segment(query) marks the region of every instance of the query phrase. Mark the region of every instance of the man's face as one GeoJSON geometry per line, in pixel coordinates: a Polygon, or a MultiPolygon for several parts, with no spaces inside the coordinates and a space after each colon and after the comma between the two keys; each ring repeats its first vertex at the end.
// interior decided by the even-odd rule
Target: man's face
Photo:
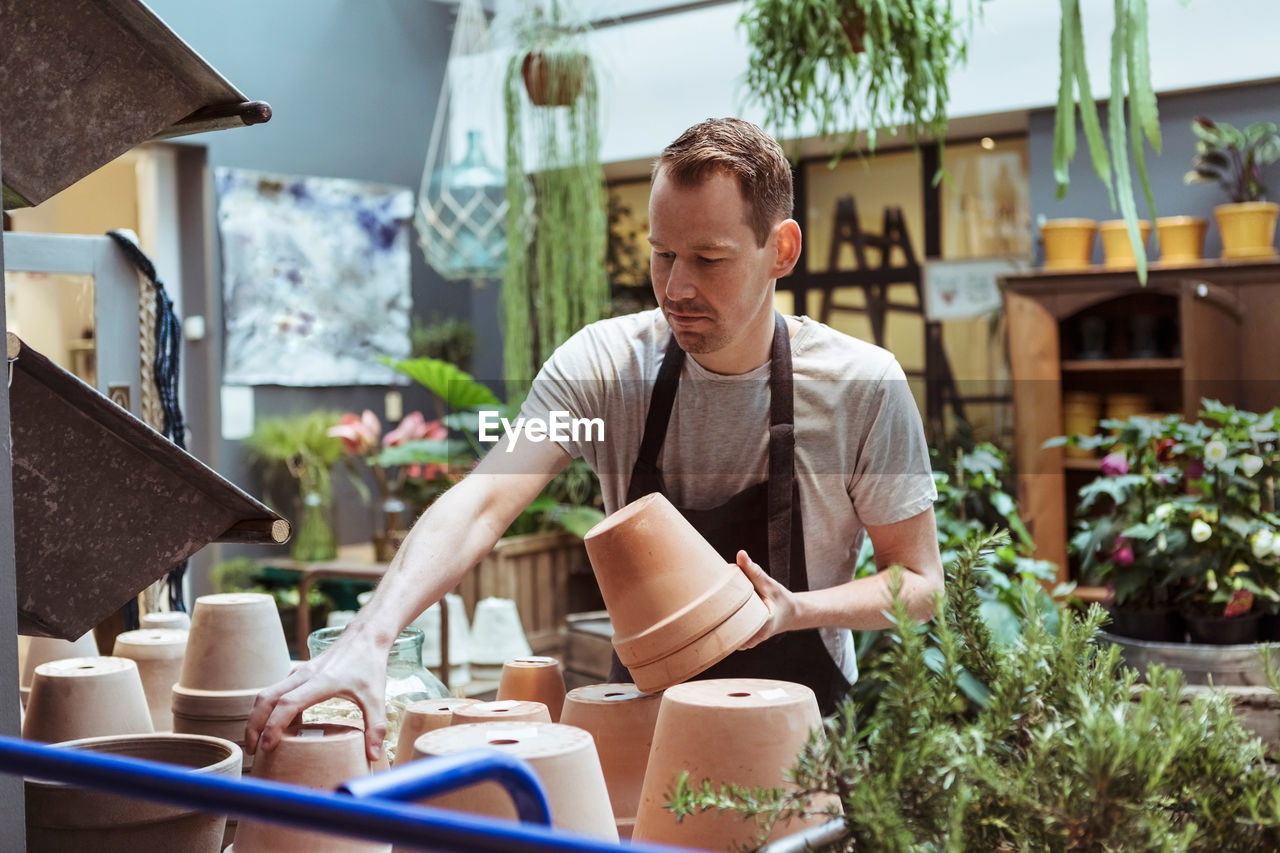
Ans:
{"type": "Polygon", "coordinates": [[[717,353],[734,347],[750,331],[758,327],[762,317],[772,315],[773,289],[770,285],[777,260],[776,231],[760,248],[748,220],[748,208],[734,176],[716,172],[694,187],[679,186],[660,171],[653,181],[649,207],[652,279],[655,296],[681,348],[691,354],[717,353]]]}

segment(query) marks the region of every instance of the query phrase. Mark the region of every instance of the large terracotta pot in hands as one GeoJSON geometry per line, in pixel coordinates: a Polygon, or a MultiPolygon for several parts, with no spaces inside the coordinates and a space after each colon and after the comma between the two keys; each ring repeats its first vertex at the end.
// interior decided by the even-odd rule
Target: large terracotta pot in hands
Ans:
{"type": "Polygon", "coordinates": [[[41,664],[56,660],[79,657],[91,657],[100,655],[93,632],[89,631],[74,641],[70,641],[46,637],[18,636],[20,681],[20,693],[23,706],[27,703],[35,668],[41,664]]]}
{"type": "Polygon", "coordinates": [[[639,692],[631,683],[609,683],[576,688],[567,694],[561,721],[588,731],[595,740],[620,837],[631,838],[662,695],[639,692]]]}
{"type": "Polygon", "coordinates": [[[188,631],[172,629],[151,629],[125,632],[116,636],[113,656],[132,659],[136,663],[142,681],[154,727],[157,732],[173,730],[172,703],[172,690],[180,677],[188,636],[188,631]]]}
{"type": "MultiPolygon", "coordinates": [[[[25,784],[27,852],[35,853],[216,853],[221,849],[225,816],[206,814],[187,807],[167,805],[54,783],[27,780],[25,784]]],[[[191,769],[191,774],[240,779],[241,763],[240,748],[226,740],[192,735],[165,733],[90,738],[55,744],[56,747],[161,762],[191,769]]]]}
{"type": "Polygon", "coordinates": [[[544,703],[524,700],[499,700],[488,702],[479,702],[454,708],[452,725],[461,725],[493,722],[498,723],[551,722],[549,710],[544,703]]]}
{"type": "MultiPolygon", "coordinates": [[[[691,787],[709,779],[715,787],[729,782],[749,787],[794,787],[785,777],[813,730],[822,727],[816,697],[808,687],[790,682],[758,679],[715,679],[680,684],[667,690],[662,697],[635,825],[633,839],[696,848],[725,851],[740,845],[754,846],[761,827],[738,814],[707,811],[684,817],[680,823],[666,807],[666,790],[686,770],[691,787]]],[[[772,841],[830,819],[823,814],[806,821],[780,822],[768,836],[772,841]]],[[[813,803],[814,810],[839,802],[832,798],[813,803]]]]}
{"type": "MultiPolygon", "coordinates": [[[[356,727],[325,723],[295,725],[286,730],[277,746],[259,756],[253,771],[254,777],[313,788],[332,790],[347,780],[368,774],[371,769],[366,756],[364,732],[356,727]]],[[[237,853],[312,853],[317,850],[329,853],[387,853],[392,847],[388,844],[292,828],[281,825],[242,820],[239,824],[232,849],[237,853]]]]}
{"type": "MultiPolygon", "coordinates": [[[[512,725],[493,723],[458,725],[424,734],[414,744],[414,758],[433,757],[479,748],[495,749],[526,760],[546,789],[553,827],[616,841],[618,837],[600,764],[592,737],[589,733],[576,727],[550,723],[523,722],[512,725]]],[[[511,798],[502,787],[493,782],[483,782],[422,801],[427,805],[514,820],[518,818],[511,798]]]]}
{"type": "Polygon", "coordinates": [[[663,495],[652,493],[630,503],[594,527],[583,539],[614,629],[614,647],[621,662],[628,668],[638,688],[645,692],[656,692],[698,674],[737,650],[766,622],[768,610],[738,566],[726,562],[663,495]]]}
{"type": "Polygon", "coordinates": [[[565,698],[566,688],[559,661],[552,657],[540,656],[531,656],[512,659],[504,663],[496,696],[498,700],[524,700],[540,702],[547,706],[551,722],[559,722],[565,698]]]}
{"type": "Polygon", "coordinates": [[[291,664],[280,615],[270,595],[251,593],[229,593],[202,596],[196,600],[186,654],[179,683],[187,688],[209,691],[241,690],[268,686],[289,676],[291,664]]]}
{"type": "Polygon", "coordinates": [[[477,700],[468,698],[451,697],[447,698],[424,700],[410,703],[405,709],[398,737],[394,762],[397,766],[412,760],[412,749],[416,739],[427,732],[452,725],[455,711],[461,707],[477,704],[477,700]]]}
{"type": "Polygon", "coordinates": [[[53,743],[97,736],[149,733],[154,731],[146,697],[136,664],[132,660],[114,657],[88,657],[52,661],[36,667],[22,732],[24,738],[53,743]]]}

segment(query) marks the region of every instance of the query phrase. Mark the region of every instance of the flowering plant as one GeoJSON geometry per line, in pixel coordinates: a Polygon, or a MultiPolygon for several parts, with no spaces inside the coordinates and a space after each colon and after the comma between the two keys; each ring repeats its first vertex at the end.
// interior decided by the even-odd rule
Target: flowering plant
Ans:
{"type": "Polygon", "coordinates": [[[1081,526],[1071,543],[1082,573],[1096,573],[1109,584],[1116,605],[1132,609],[1175,605],[1198,616],[1231,617],[1262,609],[1280,611],[1280,517],[1276,513],[1274,490],[1280,468],[1277,436],[1278,410],[1257,414],[1204,399],[1198,422],[1188,423],[1175,415],[1164,418],[1134,417],[1126,421],[1103,421],[1101,425],[1115,434],[1064,437],[1050,443],[1090,447],[1115,445],[1101,463],[1101,476],[1079,490],[1081,526]]]}

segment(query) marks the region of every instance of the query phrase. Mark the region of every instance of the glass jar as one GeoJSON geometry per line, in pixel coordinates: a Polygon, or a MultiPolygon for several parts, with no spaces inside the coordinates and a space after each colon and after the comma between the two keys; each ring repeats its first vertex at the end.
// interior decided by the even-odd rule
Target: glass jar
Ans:
{"type": "MultiPolygon", "coordinates": [[[[385,696],[388,709],[394,708],[398,712],[411,702],[445,697],[450,695],[442,681],[422,665],[422,657],[424,642],[424,632],[417,627],[409,626],[401,632],[394,642],[388,658],[385,696]]],[[[308,649],[313,659],[330,647],[342,633],[346,626],[321,628],[308,636],[308,649]]]]}

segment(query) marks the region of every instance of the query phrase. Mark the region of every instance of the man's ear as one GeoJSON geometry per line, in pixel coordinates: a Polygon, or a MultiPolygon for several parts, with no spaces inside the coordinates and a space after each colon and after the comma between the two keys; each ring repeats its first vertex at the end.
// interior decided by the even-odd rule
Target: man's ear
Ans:
{"type": "Polygon", "coordinates": [[[802,237],[800,227],[794,219],[787,219],[775,226],[773,236],[777,252],[775,264],[771,272],[771,278],[781,278],[791,273],[799,259],[802,243],[802,237]]]}

